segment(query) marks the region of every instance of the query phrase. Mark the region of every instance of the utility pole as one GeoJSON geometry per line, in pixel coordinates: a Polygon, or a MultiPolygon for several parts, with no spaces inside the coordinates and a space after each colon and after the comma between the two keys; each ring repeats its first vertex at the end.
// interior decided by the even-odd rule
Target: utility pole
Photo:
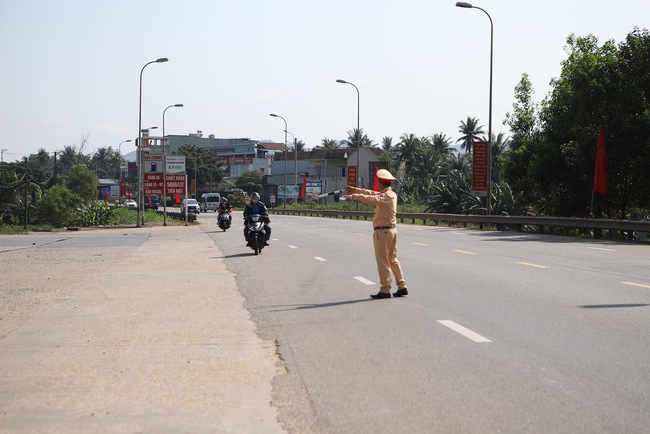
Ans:
{"type": "Polygon", "coordinates": [[[1,149],[0,152],[0,163],[4,162],[3,161],[3,156],[4,152],[8,151],[8,149],[4,148],[6,149],[1,149]]]}

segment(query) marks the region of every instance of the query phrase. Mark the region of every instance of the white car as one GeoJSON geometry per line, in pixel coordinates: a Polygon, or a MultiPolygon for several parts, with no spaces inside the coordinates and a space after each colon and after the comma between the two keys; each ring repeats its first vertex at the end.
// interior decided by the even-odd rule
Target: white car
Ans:
{"type": "Polygon", "coordinates": [[[200,208],[199,204],[196,199],[184,199],[181,204],[181,212],[184,213],[187,206],[187,212],[190,213],[194,213],[199,214],[200,212],[200,208]]]}
{"type": "Polygon", "coordinates": [[[134,200],[127,200],[124,202],[124,206],[125,206],[129,209],[137,210],[137,202],[134,200]]]}

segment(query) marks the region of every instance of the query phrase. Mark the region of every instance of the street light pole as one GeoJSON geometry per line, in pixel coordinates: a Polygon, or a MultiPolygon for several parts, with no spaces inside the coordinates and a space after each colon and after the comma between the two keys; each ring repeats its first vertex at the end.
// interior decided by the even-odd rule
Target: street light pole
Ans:
{"type": "MultiPolygon", "coordinates": [[[[335,80],[337,83],[348,84],[354,87],[357,93],[358,98],[357,109],[357,148],[356,152],[357,156],[356,161],[356,187],[360,187],[360,181],[359,160],[361,144],[362,139],[360,129],[360,95],[359,90],[356,85],[350,82],[340,79],[335,80]]],[[[359,203],[357,200],[357,212],[359,209],[359,203]]]]}
{"type": "Polygon", "coordinates": [[[166,188],[166,147],[165,124],[165,114],[168,109],[174,107],[183,107],[183,104],[175,104],[167,107],[163,110],[163,130],[162,128],[163,136],[163,226],[167,226],[166,217],[167,217],[166,204],[167,189],[166,188]]]}
{"type": "Polygon", "coordinates": [[[489,111],[488,134],[488,153],[487,176],[487,196],[486,201],[487,215],[491,215],[491,184],[492,148],[492,105],[493,83],[493,22],[491,17],[487,11],[481,8],[466,2],[457,2],[455,6],[463,8],[472,8],[480,10],[486,14],[490,22],[490,57],[489,92],[489,111]]]}
{"type": "Polygon", "coordinates": [[[284,131],[285,135],[284,141],[285,147],[285,159],[284,157],[285,162],[284,177],[285,178],[284,183],[283,207],[286,210],[287,190],[287,152],[288,154],[287,145],[287,130],[288,132],[287,122],[285,118],[276,114],[270,114],[271,117],[276,117],[281,119],[284,121],[285,127],[284,131]]]}
{"type": "Polygon", "coordinates": [[[294,146],[294,185],[298,185],[297,176],[297,145],[295,135],[292,133],[287,131],[288,134],[292,135],[293,142],[294,146]]]}
{"type": "MultiPolygon", "coordinates": [[[[153,63],[161,63],[168,62],[168,58],[160,58],[146,63],[142,68],[140,73],[139,90],[139,113],[138,136],[138,149],[137,153],[138,167],[138,189],[139,187],[138,197],[142,196],[143,179],[142,164],[142,153],[141,149],[142,145],[142,107],[142,77],[144,69],[149,65],[153,63]]],[[[141,220],[140,207],[145,205],[140,202],[137,208],[137,212],[136,227],[141,227],[141,220]]]]}
{"type": "Polygon", "coordinates": [[[122,141],[118,146],[118,159],[120,164],[120,168],[118,170],[118,177],[121,182],[121,173],[122,175],[121,168],[122,157],[121,152],[121,145],[124,143],[130,142],[133,140],[129,139],[128,140],[122,141]]]}

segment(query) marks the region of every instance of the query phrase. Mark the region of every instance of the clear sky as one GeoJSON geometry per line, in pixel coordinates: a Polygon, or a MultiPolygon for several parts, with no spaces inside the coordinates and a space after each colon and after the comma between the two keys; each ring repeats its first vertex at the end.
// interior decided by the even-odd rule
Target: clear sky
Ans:
{"type": "MultiPolygon", "coordinates": [[[[268,115],[275,112],[288,120],[288,130],[312,148],[326,138],[344,140],[357,123],[357,93],[352,86],[335,83],[338,78],[353,82],[360,90],[360,126],[376,144],[388,135],[395,145],[404,132],[422,136],[443,133],[456,141],[461,120],[476,116],[487,131],[488,118],[490,29],[488,17],[480,10],[455,8],[455,0],[326,0],[233,0],[108,0],[0,0],[0,149],[6,149],[3,161],[14,161],[44,148],[51,153],[68,145],[78,145],[82,135],[89,134],[88,153],[138,136],[139,70],[150,60],[166,56],[170,62],[148,65],[143,74],[142,127],[158,126],[155,136],[162,134],[162,113],[166,106],[182,102],[185,107],[166,110],[166,133],[182,135],[200,130],[215,137],[284,141],[284,122],[268,115]]],[[[611,38],[620,43],[634,27],[648,28],[649,0],[482,0],[473,4],[488,11],[494,22],[493,132],[509,132],[502,119],[512,109],[514,88],[525,71],[530,75],[538,102],[549,92],[549,81],[559,75],[566,37],[572,32],[579,36],[596,35],[601,43],[611,38]]],[[[134,142],[121,145],[122,154],[134,150],[134,142]]]]}

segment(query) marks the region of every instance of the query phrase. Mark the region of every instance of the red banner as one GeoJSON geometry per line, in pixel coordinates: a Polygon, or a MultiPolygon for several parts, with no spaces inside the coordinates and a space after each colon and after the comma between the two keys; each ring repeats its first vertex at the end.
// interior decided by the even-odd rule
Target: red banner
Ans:
{"type": "Polygon", "coordinates": [[[348,186],[357,187],[357,167],[355,166],[348,166],[348,186]]]}
{"type": "Polygon", "coordinates": [[[488,142],[473,142],[473,161],[472,165],[473,169],[472,180],[472,192],[480,196],[483,196],[487,194],[488,176],[488,142]]]}
{"type": "MultiPolygon", "coordinates": [[[[159,173],[152,173],[150,174],[144,174],[144,184],[143,186],[145,195],[164,195],[164,187],[163,174],[159,173]]],[[[166,180],[166,184],[167,195],[178,194],[185,194],[185,179],[186,175],[167,175],[166,180]]]]}

